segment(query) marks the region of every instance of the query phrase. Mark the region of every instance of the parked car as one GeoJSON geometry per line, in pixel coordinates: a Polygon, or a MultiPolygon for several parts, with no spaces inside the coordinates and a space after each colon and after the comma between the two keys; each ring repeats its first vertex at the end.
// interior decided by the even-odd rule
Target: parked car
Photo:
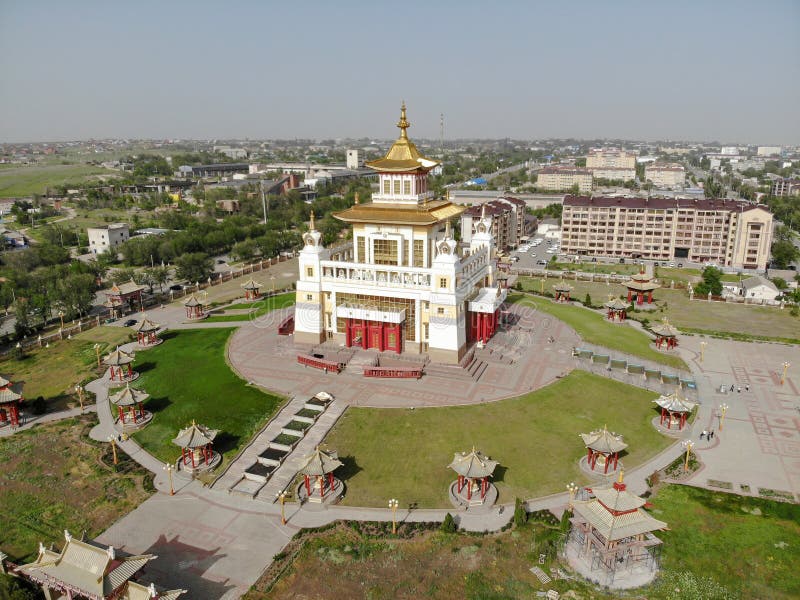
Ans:
{"type": "Polygon", "coordinates": [[[539,265],[547,265],[547,261],[543,260],[538,260],[536,264],[539,265]]]}
{"type": "Polygon", "coordinates": [[[129,327],[133,326],[137,324],[137,320],[135,319],[128,319],[130,320],[126,320],[123,324],[123,326],[128,327],[129,327]]]}
{"type": "Polygon", "coordinates": [[[169,287],[169,289],[173,291],[179,291],[183,290],[183,286],[181,285],[176,284],[169,287]]]}

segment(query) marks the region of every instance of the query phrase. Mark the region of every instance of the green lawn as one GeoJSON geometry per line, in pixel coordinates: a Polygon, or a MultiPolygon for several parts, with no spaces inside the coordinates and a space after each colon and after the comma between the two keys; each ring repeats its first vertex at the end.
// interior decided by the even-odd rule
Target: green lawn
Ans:
{"type": "Polygon", "coordinates": [[[80,164],[74,165],[21,166],[0,170],[0,197],[19,197],[45,193],[48,187],[82,182],[95,175],[113,176],[117,174],[107,169],[90,165],[80,164]]]}
{"type": "MultiPolygon", "coordinates": [[[[602,314],[577,306],[555,303],[545,298],[532,296],[524,297],[512,294],[510,300],[534,305],[536,309],[547,313],[566,323],[576,331],[581,338],[590,343],[597,344],[613,350],[623,352],[679,369],[687,369],[686,363],[677,356],[663,353],[651,347],[651,339],[643,333],[629,326],[610,323],[602,314]]],[[[584,297],[575,295],[580,299],[584,297]]]]}
{"type": "Polygon", "coordinates": [[[800,597],[800,578],[797,574],[800,569],[800,506],[676,485],[662,486],[653,499],[653,515],[669,524],[669,531],[659,532],[658,536],[664,541],[663,564],[666,578],[670,572],[690,571],[698,575],[708,576],[745,598],[765,598],[780,600],[800,597]]]}
{"type": "Polygon", "coordinates": [[[529,498],[562,491],[569,481],[584,481],[577,462],[585,451],[578,434],[605,426],[624,435],[631,452],[622,459],[628,468],[642,463],[672,443],[655,431],[650,422],[656,413],[651,402],[657,394],[582,371],[575,371],[556,383],[522,397],[475,406],[411,409],[349,408],[324,440],[329,447],[337,450],[345,465],[338,473],[346,482],[348,489],[345,504],[360,506],[383,506],[389,497],[397,497],[404,504],[415,502],[422,507],[448,507],[447,486],[456,476],[447,466],[452,461],[454,451],[469,451],[474,446],[501,463],[494,477],[503,502],[511,502],[516,496],[529,498]]]}
{"type": "Polygon", "coordinates": [[[228,460],[238,452],[276,411],[284,399],[248,385],[232,372],[225,359],[227,341],[234,329],[230,328],[182,330],[165,334],[163,344],[138,354],[134,367],[142,374],[133,386],[143,389],[152,396],[144,406],[154,413],[154,419],[146,428],[134,434],[134,438],[149,452],[165,462],[174,460],[180,451],[171,441],[180,429],[190,425],[192,420],[211,428],[221,430],[214,447],[228,460]]]}
{"type": "Polygon", "coordinates": [[[268,297],[254,302],[244,302],[225,307],[223,311],[232,310],[251,310],[247,313],[229,314],[215,314],[207,318],[204,322],[236,322],[254,320],[274,310],[293,306],[295,302],[295,293],[291,292],[268,297]]]}

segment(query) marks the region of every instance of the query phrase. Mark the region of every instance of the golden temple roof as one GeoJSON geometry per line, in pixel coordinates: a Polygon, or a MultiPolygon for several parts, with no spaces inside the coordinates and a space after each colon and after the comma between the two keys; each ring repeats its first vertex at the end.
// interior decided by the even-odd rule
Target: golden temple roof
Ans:
{"type": "Polygon", "coordinates": [[[676,337],[679,332],[674,326],[669,323],[667,318],[664,317],[661,323],[651,328],[656,335],[663,337],[676,337]]]}
{"type": "Polygon", "coordinates": [[[492,476],[494,470],[498,464],[498,461],[491,460],[473,447],[471,453],[459,452],[455,452],[453,462],[448,466],[460,475],[469,478],[479,478],[492,476]]]}
{"type": "Polygon", "coordinates": [[[583,441],[586,447],[598,452],[609,454],[619,452],[627,448],[627,444],[622,441],[622,436],[609,432],[605,426],[602,430],[594,431],[588,434],[579,434],[583,441]]]}
{"type": "Polygon", "coordinates": [[[407,224],[414,225],[432,225],[459,216],[467,207],[453,205],[449,200],[439,199],[423,204],[413,205],[386,203],[376,203],[358,204],[338,213],[334,213],[333,217],[349,223],[407,224]]]}
{"type": "Polygon", "coordinates": [[[401,109],[401,116],[397,126],[401,131],[400,137],[394,143],[386,155],[382,158],[366,162],[365,165],[380,172],[401,172],[418,171],[427,172],[441,163],[425,157],[421,154],[413,142],[408,139],[406,130],[411,126],[407,120],[405,103],[403,102],[401,109]]]}

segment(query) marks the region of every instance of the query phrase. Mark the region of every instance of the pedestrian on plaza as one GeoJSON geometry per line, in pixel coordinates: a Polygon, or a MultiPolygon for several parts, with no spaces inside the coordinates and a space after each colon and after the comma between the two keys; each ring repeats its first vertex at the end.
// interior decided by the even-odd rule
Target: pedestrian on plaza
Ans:
{"type": "Polygon", "coordinates": [[[737,393],[741,393],[741,388],[740,385],[737,389],[737,393]]]}
{"type": "Polygon", "coordinates": [[[713,439],[714,435],[714,430],[711,430],[711,431],[708,438],[709,440],[713,439]]]}
{"type": "Polygon", "coordinates": [[[731,394],[734,390],[734,384],[731,384],[730,389],[731,394]]]}
{"type": "Polygon", "coordinates": [[[701,441],[707,434],[707,431],[705,430],[703,430],[700,436],[701,441]]]}
{"type": "Polygon", "coordinates": [[[747,385],[745,386],[746,392],[749,392],[749,386],[750,388],[749,384],[745,384],[747,385]]]}

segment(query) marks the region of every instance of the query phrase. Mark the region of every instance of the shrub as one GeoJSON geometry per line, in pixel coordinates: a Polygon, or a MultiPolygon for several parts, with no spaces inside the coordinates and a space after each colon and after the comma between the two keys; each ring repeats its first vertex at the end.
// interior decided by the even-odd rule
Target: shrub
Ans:
{"type": "Polygon", "coordinates": [[[457,530],[457,526],[454,519],[452,515],[448,512],[445,517],[445,518],[440,527],[442,532],[449,533],[455,533],[457,530]]]}
{"type": "Polygon", "coordinates": [[[566,509],[562,515],[561,520],[559,526],[561,532],[567,532],[570,528],[570,519],[573,515],[572,511],[566,509]]]}
{"type": "Polygon", "coordinates": [[[589,293],[587,293],[584,300],[584,305],[587,307],[591,307],[592,305],[592,301],[591,297],[589,293]]]}
{"type": "Polygon", "coordinates": [[[527,522],[528,516],[524,504],[520,498],[516,498],[515,503],[514,518],[514,522],[515,526],[519,527],[523,525],[527,522]]]}

